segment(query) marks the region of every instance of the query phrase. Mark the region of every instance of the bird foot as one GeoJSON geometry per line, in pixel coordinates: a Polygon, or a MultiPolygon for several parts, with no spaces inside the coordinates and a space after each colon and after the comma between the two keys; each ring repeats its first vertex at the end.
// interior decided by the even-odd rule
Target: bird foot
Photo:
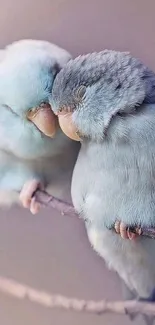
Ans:
{"type": "Polygon", "coordinates": [[[135,231],[133,232],[132,228],[128,227],[127,225],[122,222],[118,221],[116,221],[114,227],[117,234],[121,234],[119,235],[124,239],[128,239],[132,240],[137,238],[137,237],[141,235],[141,228],[135,228],[135,231]]]}
{"type": "Polygon", "coordinates": [[[43,184],[37,180],[36,179],[32,179],[28,181],[24,184],[24,185],[20,193],[20,194],[19,198],[24,208],[28,208],[32,214],[37,214],[39,211],[41,206],[40,205],[36,200],[34,194],[35,193],[37,189],[43,189],[43,184]]]}

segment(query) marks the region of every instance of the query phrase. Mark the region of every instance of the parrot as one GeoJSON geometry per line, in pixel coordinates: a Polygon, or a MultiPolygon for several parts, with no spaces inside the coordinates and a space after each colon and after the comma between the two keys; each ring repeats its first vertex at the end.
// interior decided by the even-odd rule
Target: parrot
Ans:
{"type": "Polygon", "coordinates": [[[63,174],[70,175],[76,159],[78,149],[74,141],[66,137],[61,130],[59,126],[58,119],[52,111],[48,100],[51,92],[54,79],[56,75],[60,70],[71,58],[71,54],[65,50],[50,42],[30,39],[16,41],[0,50],[0,207],[10,207],[14,204],[20,204],[25,208],[29,209],[32,214],[36,214],[40,209],[40,204],[36,201],[34,193],[38,189],[49,189],[49,193],[56,193],[61,197],[64,190],[59,187],[63,174]]]}
{"type": "Polygon", "coordinates": [[[137,236],[134,241],[125,240],[114,231],[122,224],[132,227],[155,226],[155,73],[139,59],[133,56],[128,52],[123,52],[112,50],[102,50],[104,51],[85,54],[69,61],[56,76],[53,85],[51,96],[49,101],[53,111],[58,118],[61,130],[70,138],[82,144],[73,171],[71,189],[71,196],[75,209],[85,224],[88,238],[92,247],[105,261],[108,267],[118,273],[126,289],[125,299],[133,299],[155,302],[155,240],[142,236],[137,236]]]}

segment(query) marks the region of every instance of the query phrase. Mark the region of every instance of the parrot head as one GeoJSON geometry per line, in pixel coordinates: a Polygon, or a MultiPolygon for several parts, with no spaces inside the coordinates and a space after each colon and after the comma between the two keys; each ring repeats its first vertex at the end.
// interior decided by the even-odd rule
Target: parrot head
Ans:
{"type": "Polygon", "coordinates": [[[0,63],[0,99],[1,111],[0,124],[1,122],[1,118],[4,123],[5,118],[13,117],[24,122],[25,126],[30,124],[38,130],[39,130],[49,137],[54,137],[58,125],[57,120],[52,111],[49,102],[49,96],[51,92],[54,79],[56,75],[64,64],[66,62],[70,59],[69,53],[62,49],[54,45],[47,42],[27,40],[16,42],[6,48],[4,51],[3,59],[0,63]]]}
{"type": "Polygon", "coordinates": [[[112,121],[119,115],[131,114],[135,108],[145,102],[155,102],[155,74],[146,67],[137,59],[132,57],[129,53],[106,50],[104,51],[80,56],[73,60],[70,60],[57,75],[54,81],[50,102],[54,112],[58,117],[60,126],[65,134],[74,140],[80,141],[84,138],[100,141],[105,137],[112,121]]]}

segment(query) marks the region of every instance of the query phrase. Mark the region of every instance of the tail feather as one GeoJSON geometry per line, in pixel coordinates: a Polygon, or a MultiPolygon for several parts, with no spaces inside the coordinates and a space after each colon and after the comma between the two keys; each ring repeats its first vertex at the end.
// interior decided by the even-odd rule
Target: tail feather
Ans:
{"type": "MultiPolygon", "coordinates": [[[[126,284],[122,282],[122,291],[123,299],[126,300],[132,300],[137,299],[135,300],[146,302],[155,303],[155,288],[153,291],[150,297],[146,298],[138,298],[138,295],[134,292],[129,289],[126,284]]],[[[143,315],[145,314],[141,315],[143,320],[146,325],[155,325],[155,316],[150,315],[143,315]]],[[[128,316],[131,321],[134,321],[136,317],[140,315],[139,313],[128,313],[128,316]]]]}

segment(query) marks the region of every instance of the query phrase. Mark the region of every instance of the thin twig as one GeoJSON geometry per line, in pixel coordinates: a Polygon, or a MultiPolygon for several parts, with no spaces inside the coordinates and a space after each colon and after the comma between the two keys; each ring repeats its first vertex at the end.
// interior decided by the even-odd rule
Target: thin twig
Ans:
{"type": "Polygon", "coordinates": [[[63,215],[74,216],[78,217],[78,215],[75,211],[74,207],[70,204],[64,201],[54,197],[54,196],[49,195],[47,192],[38,190],[35,193],[35,197],[38,202],[43,206],[47,206],[57,210],[59,212],[63,215]]]}
{"type": "MultiPolygon", "coordinates": [[[[55,209],[61,213],[62,215],[66,215],[71,217],[75,216],[78,217],[78,215],[75,211],[73,206],[70,204],[61,200],[50,195],[46,192],[38,190],[37,190],[35,194],[35,196],[37,200],[40,204],[44,206],[48,206],[55,209]]],[[[142,228],[140,234],[141,235],[150,238],[155,239],[155,228],[151,228],[142,228]]],[[[131,228],[132,232],[137,233],[137,229],[133,227],[131,228]]]]}
{"type": "Polygon", "coordinates": [[[34,302],[48,308],[60,308],[71,311],[92,313],[96,314],[113,313],[128,315],[132,314],[139,313],[147,315],[155,315],[155,304],[141,302],[135,301],[109,301],[103,300],[99,301],[83,300],[73,298],[69,298],[61,295],[52,295],[46,292],[40,291],[26,285],[17,282],[11,279],[0,277],[0,291],[17,299],[23,300],[27,298],[30,302],[34,302]]]}

